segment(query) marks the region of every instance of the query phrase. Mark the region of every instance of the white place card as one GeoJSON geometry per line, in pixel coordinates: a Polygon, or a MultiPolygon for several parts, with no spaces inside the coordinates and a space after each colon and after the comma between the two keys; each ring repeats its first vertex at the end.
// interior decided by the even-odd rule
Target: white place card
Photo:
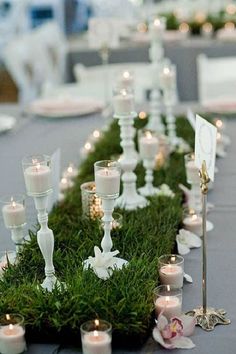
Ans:
{"type": "Polygon", "coordinates": [[[187,119],[188,121],[192,127],[195,132],[196,124],[196,120],[195,116],[193,112],[189,107],[187,110],[187,119]]]}
{"type": "Polygon", "coordinates": [[[205,159],[206,164],[207,172],[211,181],[214,181],[215,164],[216,148],[217,128],[212,124],[207,121],[198,115],[196,115],[196,119],[195,142],[195,165],[200,169],[202,168],[202,164],[205,159]]]}

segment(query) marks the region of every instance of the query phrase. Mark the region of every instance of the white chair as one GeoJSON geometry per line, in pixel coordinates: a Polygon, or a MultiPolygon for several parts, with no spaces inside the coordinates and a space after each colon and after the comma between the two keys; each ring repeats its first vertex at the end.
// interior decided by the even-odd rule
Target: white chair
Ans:
{"type": "Polygon", "coordinates": [[[41,52],[41,57],[44,74],[45,78],[49,84],[53,86],[60,84],[64,82],[65,75],[66,57],[67,48],[66,39],[58,24],[54,21],[50,21],[35,29],[32,33],[35,42],[41,52]]]}
{"type": "Polygon", "coordinates": [[[24,105],[29,102],[34,98],[35,98],[39,90],[40,85],[39,78],[40,78],[37,72],[37,68],[36,63],[38,63],[39,59],[37,52],[32,44],[32,36],[29,34],[25,34],[27,35],[18,36],[13,39],[9,44],[5,46],[2,55],[5,65],[11,75],[17,86],[19,90],[19,99],[20,103],[24,105]]]}
{"type": "Polygon", "coordinates": [[[221,103],[224,102],[232,102],[236,101],[236,57],[231,57],[209,58],[202,54],[197,57],[198,86],[199,100],[201,104],[206,105],[217,102],[221,103]]]}
{"type": "Polygon", "coordinates": [[[74,67],[74,74],[78,83],[79,83],[78,90],[78,94],[88,96],[92,96],[98,98],[102,100],[106,97],[106,90],[110,95],[110,100],[112,96],[112,89],[118,77],[122,72],[127,70],[132,72],[134,74],[135,88],[135,97],[137,102],[143,102],[145,99],[145,91],[151,87],[150,63],[122,63],[120,64],[110,64],[106,66],[99,65],[91,67],[86,67],[81,64],[76,64],[74,67]]]}

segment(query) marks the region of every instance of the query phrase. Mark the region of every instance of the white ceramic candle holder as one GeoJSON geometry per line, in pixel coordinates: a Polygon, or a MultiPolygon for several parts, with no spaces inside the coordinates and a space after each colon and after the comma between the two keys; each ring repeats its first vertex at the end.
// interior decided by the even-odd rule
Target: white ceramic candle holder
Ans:
{"type": "Polygon", "coordinates": [[[158,142],[157,133],[155,133],[155,131],[145,129],[140,131],[139,132],[139,148],[141,159],[143,160],[143,164],[146,170],[145,181],[146,183],[144,187],[139,188],[139,193],[144,196],[152,196],[158,193],[159,189],[153,186],[153,179],[154,181],[153,172],[154,168],[155,170],[156,161],[156,157],[158,153],[158,142]]]}
{"type": "Polygon", "coordinates": [[[150,70],[150,74],[152,78],[152,86],[150,98],[150,115],[148,124],[148,128],[156,131],[160,133],[164,133],[165,129],[161,118],[161,99],[160,90],[159,75],[162,63],[164,57],[163,40],[163,35],[166,28],[166,22],[165,18],[156,18],[150,22],[149,25],[151,37],[151,46],[149,50],[149,56],[151,63],[150,70]]]}
{"type": "Polygon", "coordinates": [[[24,158],[22,162],[25,181],[28,196],[33,196],[36,209],[38,213],[38,221],[40,225],[40,229],[37,233],[37,241],[45,262],[45,278],[42,284],[41,283],[42,288],[50,292],[56,287],[60,287],[60,284],[55,275],[55,269],[53,264],[54,238],[53,231],[48,228],[48,214],[47,210],[48,196],[52,193],[51,170],[50,163],[51,165],[51,160],[49,156],[43,155],[39,155],[35,156],[31,156],[24,158]]]}
{"type": "Polygon", "coordinates": [[[104,233],[101,243],[102,253],[95,247],[95,258],[89,257],[84,263],[84,268],[87,269],[91,267],[98,276],[103,279],[107,279],[112,274],[112,270],[121,268],[129,262],[125,260],[114,256],[120,252],[118,250],[111,252],[113,244],[111,236],[112,223],[113,219],[112,214],[114,210],[115,200],[119,196],[121,170],[120,165],[117,161],[107,160],[99,161],[94,164],[95,174],[96,195],[102,200],[102,209],[104,214],[102,218],[104,233]]]}
{"type": "Polygon", "coordinates": [[[3,205],[2,210],[3,217],[4,223],[6,228],[10,229],[12,241],[14,242],[16,249],[16,253],[20,252],[21,247],[24,242],[25,238],[24,232],[24,228],[26,224],[25,207],[25,196],[21,194],[17,194],[19,195],[14,195],[10,197],[5,197],[1,199],[1,204],[3,205]]]}

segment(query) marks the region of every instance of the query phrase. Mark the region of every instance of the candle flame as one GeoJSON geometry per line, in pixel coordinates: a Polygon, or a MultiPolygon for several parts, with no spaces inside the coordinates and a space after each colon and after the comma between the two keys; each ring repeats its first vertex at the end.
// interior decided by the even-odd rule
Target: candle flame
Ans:
{"type": "Polygon", "coordinates": [[[11,317],[10,316],[9,314],[6,314],[6,320],[8,320],[9,321],[11,317]]]}
{"type": "Polygon", "coordinates": [[[61,180],[62,185],[63,184],[67,184],[67,178],[63,177],[61,180]]]}
{"type": "Polygon", "coordinates": [[[124,71],[123,74],[123,78],[127,79],[131,77],[131,75],[129,71],[124,71]]]}
{"type": "Polygon", "coordinates": [[[150,131],[146,131],[146,134],[145,134],[147,138],[147,139],[151,139],[152,137],[152,133],[150,131]]]}
{"type": "Polygon", "coordinates": [[[14,326],[13,324],[9,324],[9,330],[13,330],[14,326]]]}
{"type": "Polygon", "coordinates": [[[99,336],[98,331],[96,329],[94,332],[94,336],[97,337],[99,336]]]}
{"type": "Polygon", "coordinates": [[[167,291],[170,291],[170,285],[167,285],[167,291]]]}
{"type": "Polygon", "coordinates": [[[122,91],[121,89],[121,93],[123,97],[127,96],[127,92],[124,88],[122,91]]]}
{"type": "Polygon", "coordinates": [[[217,122],[215,123],[217,128],[222,128],[223,124],[223,122],[219,119],[215,121],[217,122]]]}
{"type": "Polygon", "coordinates": [[[192,216],[192,221],[196,221],[197,220],[197,216],[198,215],[194,214],[192,216]]]}
{"type": "Polygon", "coordinates": [[[85,149],[87,150],[91,150],[92,147],[90,143],[88,141],[85,145],[85,149]]]}
{"type": "Polygon", "coordinates": [[[170,297],[168,296],[166,296],[166,302],[169,302],[170,301],[170,297]]]}
{"type": "Polygon", "coordinates": [[[170,74],[170,68],[169,67],[165,67],[163,70],[163,73],[166,75],[170,74]]]}
{"type": "Polygon", "coordinates": [[[202,27],[204,31],[210,33],[213,29],[213,27],[211,23],[210,22],[206,22],[202,27]]]}
{"type": "Polygon", "coordinates": [[[147,117],[147,113],[143,111],[142,110],[139,114],[139,118],[142,119],[146,119],[147,117]]]}
{"type": "Polygon", "coordinates": [[[99,320],[97,319],[95,319],[94,323],[95,321],[95,326],[97,330],[99,326],[99,320]]]}
{"type": "Polygon", "coordinates": [[[155,19],[153,24],[155,25],[153,26],[159,27],[161,23],[160,21],[161,20],[157,18],[155,19]]]}
{"type": "Polygon", "coordinates": [[[100,132],[98,130],[94,130],[93,135],[94,138],[99,138],[100,136],[100,132]]]}
{"type": "Polygon", "coordinates": [[[16,202],[14,201],[12,201],[12,207],[15,208],[16,206],[16,202]]]}
{"type": "Polygon", "coordinates": [[[40,163],[37,163],[36,166],[36,171],[38,172],[40,169],[40,163]]]}
{"type": "Polygon", "coordinates": [[[176,261],[176,257],[175,256],[171,256],[171,262],[175,262],[176,261]]]}
{"type": "Polygon", "coordinates": [[[189,28],[190,30],[188,23],[184,22],[180,24],[179,27],[179,31],[183,33],[185,33],[189,32],[189,28]]]}
{"type": "Polygon", "coordinates": [[[70,165],[67,169],[68,173],[72,173],[73,171],[73,167],[70,165]]]}

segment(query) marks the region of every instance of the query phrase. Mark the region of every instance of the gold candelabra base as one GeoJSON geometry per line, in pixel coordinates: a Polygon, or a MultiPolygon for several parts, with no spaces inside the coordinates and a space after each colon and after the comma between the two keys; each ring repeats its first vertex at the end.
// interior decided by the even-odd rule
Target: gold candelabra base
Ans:
{"type": "Polygon", "coordinates": [[[194,316],[196,319],[196,324],[206,331],[210,331],[214,330],[215,326],[218,325],[227,325],[231,323],[231,321],[225,317],[226,311],[223,309],[217,309],[210,307],[205,309],[205,312],[202,306],[198,308],[194,309],[186,313],[186,315],[194,316]]]}

